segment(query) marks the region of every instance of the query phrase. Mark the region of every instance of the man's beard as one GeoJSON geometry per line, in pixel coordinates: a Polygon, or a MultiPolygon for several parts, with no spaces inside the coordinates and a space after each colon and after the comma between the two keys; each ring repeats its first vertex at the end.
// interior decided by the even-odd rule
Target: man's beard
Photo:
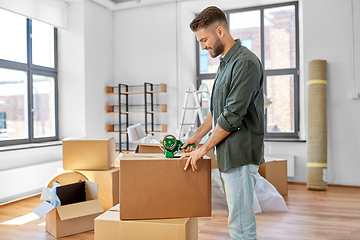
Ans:
{"type": "Polygon", "coordinates": [[[212,58],[216,58],[219,55],[224,51],[224,46],[221,41],[219,37],[215,34],[214,35],[215,39],[216,37],[215,43],[212,49],[212,53],[211,51],[210,55],[212,58]]]}

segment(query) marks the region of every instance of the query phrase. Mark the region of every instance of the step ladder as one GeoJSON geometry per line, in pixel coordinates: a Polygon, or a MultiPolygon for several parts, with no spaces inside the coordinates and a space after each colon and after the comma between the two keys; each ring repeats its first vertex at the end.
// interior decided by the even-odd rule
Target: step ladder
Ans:
{"type": "Polygon", "coordinates": [[[189,130],[188,132],[196,128],[195,126],[197,122],[198,117],[201,125],[206,117],[203,116],[203,109],[211,109],[209,108],[210,100],[210,96],[209,91],[206,85],[202,84],[199,89],[200,90],[196,90],[194,84],[190,82],[188,85],[188,90],[187,88],[186,93],[182,110],[182,113],[178,130],[177,129],[178,134],[177,139],[182,139],[187,135],[183,133],[184,129],[184,126],[189,126],[189,130]],[[184,123],[186,113],[190,110],[195,111],[194,117],[192,122],[188,123],[184,123]],[[189,107],[189,97],[192,96],[195,106],[193,107],[189,107]],[[205,102],[208,102],[207,107],[205,103],[205,102]]]}

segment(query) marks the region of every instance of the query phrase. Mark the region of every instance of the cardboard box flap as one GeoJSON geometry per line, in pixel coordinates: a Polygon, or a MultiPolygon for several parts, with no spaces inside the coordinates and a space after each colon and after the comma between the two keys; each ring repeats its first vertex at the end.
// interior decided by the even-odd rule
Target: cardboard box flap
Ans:
{"type": "Polygon", "coordinates": [[[109,209],[109,211],[120,211],[120,207],[118,203],[117,205],[116,205],[109,209]]]}
{"type": "Polygon", "coordinates": [[[162,150],[161,144],[157,143],[142,143],[138,144],[136,149],[135,152],[136,153],[163,153],[163,148],[162,150]]]}
{"type": "Polygon", "coordinates": [[[61,220],[73,219],[74,218],[85,216],[102,212],[103,210],[98,200],[97,199],[95,200],[91,200],[84,202],[77,203],[68,205],[62,206],[56,208],[58,213],[61,220]]]}
{"type": "Polygon", "coordinates": [[[98,187],[97,183],[86,180],[85,183],[86,181],[86,198],[87,202],[89,200],[93,200],[98,199],[98,187]]]}
{"type": "Polygon", "coordinates": [[[41,218],[55,208],[54,206],[49,203],[45,201],[43,202],[34,209],[31,211],[33,212],[38,216],[41,218]]]}

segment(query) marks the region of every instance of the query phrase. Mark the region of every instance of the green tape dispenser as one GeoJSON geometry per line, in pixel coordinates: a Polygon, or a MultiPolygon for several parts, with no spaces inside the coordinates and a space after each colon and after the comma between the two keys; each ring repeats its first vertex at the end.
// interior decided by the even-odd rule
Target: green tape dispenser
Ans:
{"type": "MultiPolygon", "coordinates": [[[[175,136],[171,135],[167,135],[163,137],[162,144],[164,149],[164,153],[165,157],[170,158],[174,158],[174,155],[178,152],[179,152],[181,147],[185,144],[181,142],[182,141],[176,139],[175,136]]],[[[195,144],[189,144],[187,147],[191,146],[195,148],[195,144]]]]}

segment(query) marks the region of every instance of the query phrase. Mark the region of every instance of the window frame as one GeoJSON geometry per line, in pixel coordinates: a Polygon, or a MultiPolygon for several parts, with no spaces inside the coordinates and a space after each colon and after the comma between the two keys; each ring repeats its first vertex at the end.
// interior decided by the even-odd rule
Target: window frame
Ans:
{"type": "MultiPolygon", "coordinates": [[[[249,11],[260,10],[260,23],[261,45],[261,61],[263,65],[264,81],[264,93],[266,94],[267,91],[266,86],[266,80],[268,76],[287,75],[293,75],[294,83],[294,132],[267,132],[267,110],[265,110],[265,140],[278,139],[300,139],[300,111],[299,78],[300,80],[299,71],[300,60],[299,53],[299,13],[298,4],[297,0],[292,2],[287,2],[283,3],[266,5],[236,9],[229,10],[224,12],[229,20],[229,15],[233,13],[245,12],[249,11]],[[264,16],[264,10],[271,8],[283,7],[285,6],[294,6],[295,10],[295,53],[296,57],[295,58],[296,64],[295,68],[277,69],[273,69],[265,70],[265,39],[264,16]]],[[[198,43],[196,39],[196,60],[197,88],[201,85],[202,80],[211,79],[215,79],[216,73],[200,73],[200,58],[199,54],[200,48],[198,43]]]]}
{"type": "Polygon", "coordinates": [[[27,73],[27,108],[28,116],[27,114],[28,128],[28,137],[24,138],[8,140],[4,140],[0,141],[0,146],[6,146],[23,144],[32,143],[36,143],[52,141],[57,141],[59,138],[58,106],[58,50],[57,33],[57,29],[58,28],[54,27],[54,68],[47,67],[35,65],[32,62],[32,20],[27,18],[26,20],[27,30],[26,36],[27,54],[27,63],[23,63],[0,59],[0,68],[12,70],[18,70],[23,71],[27,73]],[[55,136],[34,138],[33,117],[31,109],[33,108],[33,90],[32,86],[33,82],[33,74],[51,77],[55,78],[54,79],[54,94],[55,106],[54,104],[55,112],[55,136]]]}

